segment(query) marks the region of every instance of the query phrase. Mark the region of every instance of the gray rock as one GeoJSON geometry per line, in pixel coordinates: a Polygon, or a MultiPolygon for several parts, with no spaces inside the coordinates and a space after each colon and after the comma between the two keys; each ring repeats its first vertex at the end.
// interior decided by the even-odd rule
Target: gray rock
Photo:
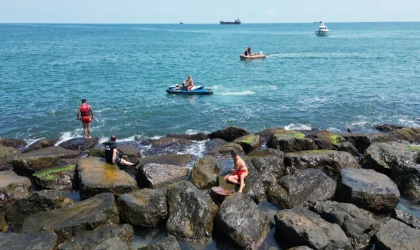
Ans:
{"type": "Polygon", "coordinates": [[[185,181],[173,184],[168,187],[168,199],[169,215],[166,227],[169,234],[173,235],[178,239],[183,241],[202,242],[208,241],[211,236],[213,228],[213,220],[217,211],[217,207],[213,202],[209,196],[205,196],[203,192],[193,185],[191,182],[185,181]]]}
{"type": "Polygon", "coordinates": [[[40,140],[39,140],[33,143],[27,147],[22,150],[22,153],[25,153],[36,150],[46,147],[49,147],[54,146],[57,141],[58,140],[47,139],[49,138],[45,138],[40,140]]]}
{"type": "Polygon", "coordinates": [[[258,135],[249,134],[238,138],[233,141],[233,142],[238,144],[242,147],[245,154],[247,154],[252,151],[261,147],[261,143],[260,136],[258,135]]]}
{"type": "Polygon", "coordinates": [[[285,165],[293,168],[300,169],[304,169],[311,168],[320,169],[330,177],[336,179],[341,169],[348,168],[358,168],[360,167],[354,156],[347,152],[328,150],[311,150],[309,151],[303,151],[288,153],[285,154],[285,165]]]}
{"type": "Polygon", "coordinates": [[[138,189],[136,180],[127,173],[119,169],[116,165],[112,164],[106,163],[104,159],[96,157],[81,158],[78,163],[78,171],[80,198],[83,200],[101,193],[110,192],[116,195],[133,192],[138,189]]]}
{"type": "Polygon", "coordinates": [[[282,177],[270,187],[267,193],[270,201],[282,208],[292,208],[296,206],[303,205],[309,202],[324,201],[334,197],[336,183],[324,173],[320,170],[316,169],[308,169],[304,170],[297,170],[293,173],[282,177]]]}
{"type": "Polygon", "coordinates": [[[420,128],[403,128],[391,132],[389,135],[390,139],[397,141],[399,141],[409,143],[413,143],[420,144],[420,128]]]}
{"type": "Polygon", "coordinates": [[[82,235],[79,235],[64,242],[58,245],[58,250],[72,250],[93,249],[97,250],[101,249],[108,250],[112,249],[117,250],[130,249],[129,247],[134,239],[134,232],[133,227],[129,224],[125,224],[121,225],[107,225],[99,227],[82,235]]]}
{"type": "Polygon", "coordinates": [[[73,150],[77,151],[82,152],[89,149],[94,147],[98,144],[99,140],[99,138],[97,137],[86,139],[88,138],[74,138],[64,142],[60,143],[58,146],[62,147],[66,149],[73,150]]]}
{"type": "Polygon", "coordinates": [[[54,231],[58,237],[58,243],[61,243],[68,239],[78,235],[84,234],[86,231],[90,231],[102,225],[119,224],[119,217],[118,210],[115,204],[115,197],[110,193],[103,193],[97,195],[94,197],[78,203],[58,209],[40,212],[33,214],[25,219],[22,230],[25,233],[47,231],[54,231]]]}
{"type": "Polygon", "coordinates": [[[196,161],[192,169],[190,181],[200,189],[208,189],[216,185],[218,180],[218,175],[220,174],[221,168],[220,164],[218,163],[217,159],[211,156],[205,156],[196,161]]]}
{"type": "Polygon", "coordinates": [[[30,177],[34,173],[41,170],[48,168],[53,167],[57,165],[60,159],[71,158],[75,158],[79,156],[79,152],[66,149],[56,146],[51,147],[47,147],[25,153],[13,160],[13,168],[16,173],[20,175],[24,175],[30,177]]]}
{"type": "Polygon", "coordinates": [[[10,147],[18,149],[21,148],[25,147],[27,145],[26,141],[20,139],[10,138],[1,138],[0,136],[0,145],[2,145],[6,147],[10,147]]]}
{"type": "Polygon", "coordinates": [[[200,132],[196,134],[168,134],[167,137],[177,138],[182,139],[188,140],[201,141],[207,140],[210,138],[207,135],[201,132],[200,132]]]}
{"type": "Polygon", "coordinates": [[[181,138],[169,137],[164,137],[154,140],[152,140],[152,145],[155,147],[168,147],[175,144],[182,145],[189,145],[193,144],[193,142],[189,140],[181,138]]]}
{"type": "Polygon", "coordinates": [[[47,211],[56,209],[64,207],[73,204],[73,200],[65,197],[63,192],[47,190],[42,191],[33,193],[31,196],[15,201],[7,210],[7,215],[6,213],[8,223],[15,225],[15,228],[20,228],[25,218],[34,213],[41,211],[47,211]]]}
{"type": "Polygon", "coordinates": [[[12,204],[14,201],[28,197],[32,191],[32,185],[30,180],[26,177],[18,176],[15,172],[11,171],[0,171],[0,212],[6,210],[8,206],[12,204]]]}
{"type": "Polygon", "coordinates": [[[147,246],[139,248],[138,250],[181,250],[181,248],[178,242],[174,236],[169,236],[165,238],[152,245],[147,246]]]}
{"type": "Polygon", "coordinates": [[[373,170],[365,169],[356,169],[348,168],[341,171],[337,182],[336,199],[341,202],[345,202],[354,204],[360,208],[366,209],[375,213],[391,213],[398,203],[400,196],[399,191],[395,183],[390,180],[386,175],[377,172],[373,170]]]}
{"type": "Polygon", "coordinates": [[[390,124],[380,124],[382,125],[378,125],[374,126],[374,128],[382,132],[390,132],[400,129],[405,128],[401,126],[398,126],[390,124]]]}
{"type": "Polygon", "coordinates": [[[185,176],[189,173],[189,169],[175,165],[160,164],[152,163],[148,163],[147,165],[141,166],[137,169],[136,175],[136,179],[139,186],[143,187],[154,188],[159,188],[178,180],[185,176]]]}
{"type": "Polygon", "coordinates": [[[397,161],[398,163],[393,166],[391,170],[391,178],[397,185],[402,195],[407,198],[414,201],[420,201],[420,164],[417,164],[409,160],[399,158],[397,161]]]}
{"type": "Polygon", "coordinates": [[[310,209],[317,213],[325,220],[331,223],[338,224],[343,231],[344,231],[351,241],[354,249],[364,249],[369,242],[371,237],[379,230],[379,225],[375,219],[374,219],[373,215],[365,210],[357,208],[355,205],[348,203],[339,203],[331,201],[324,202],[318,202],[310,209]]]}
{"type": "Polygon", "coordinates": [[[380,225],[380,229],[374,237],[375,249],[379,250],[398,249],[416,250],[420,249],[420,230],[412,228],[403,223],[393,219],[384,222],[380,225]]]}
{"type": "Polygon", "coordinates": [[[168,165],[176,165],[182,167],[186,167],[188,163],[192,160],[193,155],[189,154],[166,154],[164,155],[157,155],[149,156],[139,159],[139,163],[137,167],[137,169],[149,163],[163,164],[168,165]]]}
{"type": "Polygon", "coordinates": [[[350,249],[351,247],[350,241],[340,227],[336,224],[327,222],[319,216],[319,215],[304,208],[299,207],[297,208],[282,210],[277,214],[275,215],[276,227],[280,234],[281,235],[294,245],[305,245],[315,249],[326,249],[330,250],[341,249],[350,249]]]}
{"type": "Polygon", "coordinates": [[[255,133],[255,135],[259,135],[260,137],[261,143],[262,145],[266,145],[269,141],[275,131],[279,129],[284,129],[280,127],[276,128],[269,128],[259,132],[255,133]]]}
{"type": "Polygon", "coordinates": [[[348,142],[352,143],[359,152],[359,153],[364,154],[366,149],[372,144],[376,142],[385,142],[390,141],[389,137],[387,135],[383,134],[370,134],[354,133],[350,133],[348,134],[342,134],[342,137],[346,139],[348,142]]]}
{"type": "Polygon", "coordinates": [[[313,249],[306,246],[297,246],[299,247],[294,247],[287,249],[290,250],[311,250],[313,249]]]}
{"type": "Polygon", "coordinates": [[[402,222],[413,228],[418,229],[420,229],[420,218],[412,215],[402,210],[398,210],[396,208],[393,214],[393,218],[402,222]]]}
{"type": "Polygon", "coordinates": [[[232,126],[227,128],[210,133],[208,136],[211,139],[219,138],[224,140],[228,142],[232,142],[236,139],[242,136],[248,135],[249,133],[246,129],[232,126]]]}
{"type": "Polygon", "coordinates": [[[20,154],[20,151],[17,149],[12,147],[8,147],[1,145],[0,146],[0,171],[10,170],[13,168],[12,165],[13,159],[17,158],[20,154]]]}
{"type": "Polygon", "coordinates": [[[5,234],[0,232],[0,249],[29,250],[55,250],[57,243],[57,235],[52,232],[43,232],[41,233],[32,233],[24,234],[10,233],[5,234]]]}
{"type": "Polygon", "coordinates": [[[309,150],[313,150],[317,149],[317,147],[313,140],[306,138],[304,134],[296,131],[291,130],[277,129],[273,134],[270,140],[267,144],[267,147],[277,149],[282,151],[286,153],[289,152],[302,151],[309,150]]]}
{"type": "Polygon", "coordinates": [[[117,201],[117,203],[120,209],[120,217],[125,221],[133,225],[139,225],[145,227],[153,227],[157,226],[160,222],[166,222],[168,215],[167,201],[166,194],[166,189],[142,189],[132,193],[120,195],[117,201]]]}
{"type": "Polygon", "coordinates": [[[312,139],[315,142],[319,149],[324,150],[331,150],[344,151],[349,153],[352,155],[357,156],[359,155],[359,151],[354,147],[354,145],[347,141],[345,138],[338,134],[328,131],[320,131],[309,135],[308,138],[312,139]]]}
{"type": "Polygon", "coordinates": [[[270,229],[270,221],[261,211],[252,199],[245,194],[239,193],[234,193],[226,198],[218,210],[215,220],[219,229],[229,238],[232,240],[243,249],[249,249],[251,250],[259,248],[265,239],[270,229]]]}
{"type": "MultiPolygon", "coordinates": [[[[231,142],[221,142],[223,143],[219,143],[213,147],[208,153],[209,155],[217,157],[230,156],[230,154],[231,150],[232,150],[238,154],[243,154],[244,152],[243,148],[239,144],[231,142]]],[[[219,142],[222,140],[214,139],[212,141],[216,140],[219,142]]]]}
{"type": "Polygon", "coordinates": [[[61,164],[57,166],[49,168],[44,169],[36,172],[32,175],[35,183],[37,185],[44,189],[57,190],[66,190],[71,191],[73,188],[73,182],[76,172],[77,158],[74,158],[74,162],[70,162],[69,164],[61,164]]]}

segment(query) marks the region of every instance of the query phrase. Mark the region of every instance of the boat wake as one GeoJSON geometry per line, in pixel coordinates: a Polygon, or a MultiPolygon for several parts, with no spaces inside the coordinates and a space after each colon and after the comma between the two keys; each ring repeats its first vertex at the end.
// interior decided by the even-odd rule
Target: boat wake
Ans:
{"type": "Polygon", "coordinates": [[[256,93],[252,91],[247,90],[249,91],[233,92],[228,92],[220,93],[220,95],[235,96],[240,96],[253,95],[256,93]]]}

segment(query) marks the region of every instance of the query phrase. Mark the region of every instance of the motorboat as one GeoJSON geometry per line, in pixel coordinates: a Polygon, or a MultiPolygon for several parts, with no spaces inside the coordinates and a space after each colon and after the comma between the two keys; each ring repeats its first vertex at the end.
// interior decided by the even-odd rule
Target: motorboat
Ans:
{"type": "Polygon", "coordinates": [[[320,23],[320,27],[319,25],[318,30],[315,31],[315,34],[318,36],[327,36],[329,31],[328,27],[325,25],[323,21],[318,22],[320,23]]]}
{"type": "Polygon", "coordinates": [[[203,88],[205,87],[203,86],[194,86],[189,92],[187,89],[188,84],[184,82],[183,83],[174,85],[169,87],[166,91],[169,94],[175,94],[194,95],[209,95],[213,94],[213,93],[212,89],[203,88]]]}
{"type": "Polygon", "coordinates": [[[261,53],[259,54],[254,54],[248,55],[242,54],[240,55],[240,59],[253,59],[266,58],[266,55],[261,53]]]}

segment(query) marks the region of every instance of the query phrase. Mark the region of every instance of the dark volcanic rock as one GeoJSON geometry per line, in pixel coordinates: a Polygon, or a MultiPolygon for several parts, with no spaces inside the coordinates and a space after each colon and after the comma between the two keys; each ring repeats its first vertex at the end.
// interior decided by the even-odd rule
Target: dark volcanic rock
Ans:
{"type": "Polygon", "coordinates": [[[342,134],[343,138],[344,138],[349,142],[353,144],[359,152],[359,153],[364,154],[366,149],[372,144],[376,142],[385,142],[390,141],[389,137],[387,135],[383,134],[368,134],[354,133],[350,133],[348,134],[342,134]]]}
{"type": "Polygon", "coordinates": [[[178,180],[185,176],[189,173],[189,169],[187,168],[174,165],[149,163],[139,167],[136,172],[136,178],[138,185],[142,187],[155,188],[159,188],[178,180]]]}
{"type": "Polygon", "coordinates": [[[242,147],[244,152],[247,154],[252,151],[256,149],[259,149],[261,146],[260,136],[258,135],[249,134],[238,138],[233,141],[233,142],[238,144],[242,147]]]}
{"type": "Polygon", "coordinates": [[[297,170],[292,174],[281,177],[278,182],[273,184],[268,191],[268,197],[271,202],[282,208],[292,208],[296,206],[302,205],[308,202],[323,201],[330,199],[335,196],[334,195],[336,184],[335,182],[320,170],[314,169],[309,169],[305,170],[297,170]]]}
{"type": "Polygon", "coordinates": [[[21,199],[28,197],[32,191],[32,185],[30,180],[26,177],[18,176],[15,172],[11,171],[0,171],[0,212],[7,209],[7,207],[15,201],[21,199]]]}
{"type": "Polygon", "coordinates": [[[392,216],[393,218],[402,222],[413,228],[418,229],[420,229],[420,218],[419,218],[408,213],[402,210],[398,210],[396,208],[392,216]]]}
{"type": "Polygon", "coordinates": [[[2,145],[6,147],[10,147],[18,149],[21,148],[25,147],[27,145],[26,141],[20,139],[10,138],[0,138],[0,145],[2,145]]]}
{"type": "Polygon", "coordinates": [[[270,140],[267,144],[267,147],[277,149],[282,151],[286,153],[291,152],[309,150],[314,150],[318,148],[312,139],[305,138],[305,134],[295,131],[291,130],[277,129],[273,134],[270,140]]]}
{"type": "Polygon", "coordinates": [[[60,159],[75,158],[79,156],[79,153],[74,151],[65,149],[57,146],[47,147],[37,150],[22,154],[13,161],[13,168],[16,173],[20,175],[25,175],[29,177],[34,173],[43,169],[53,167],[57,165],[60,159]]]}
{"type": "Polygon", "coordinates": [[[365,210],[357,208],[355,205],[348,203],[339,203],[331,201],[324,202],[318,202],[310,209],[317,213],[325,220],[331,223],[338,224],[341,228],[344,231],[351,241],[354,249],[364,249],[368,244],[370,239],[379,229],[379,225],[371,213],[365,210]]]}
{"type": "Polygon", "coordinates": [[[179,139],[192,140],[199,141],[208,140],[209,138],[207,135],[201,132],[200,133],[194,134],[168,134],[167,137],[177,138],[179,139]]]}
{"type": "Polygon", "coordinates": [[[358,156],[359,154],[358,150],[349,142],[343,137],[340,135],[327,131],[321,131],[310,135],[307,137],[311,139],[315,142],[319,149],[328,150],[333,150],[344,151],[349,153],[355,156],[358,156]]]}
{"type": "Polygon", "coordinates": [[[392,140],[420,144],[420,128],[403,128],[394,131],[389,134],[389,136],[392,140]]]}
{"type": "Polygon", "coordinates": [[[39,140],[30,145],[22,150],[22,153],[25,153],[36,150],[46,147],[49,147],[54,146],[57,141],[58,140],[47,139],[49,138],[46,138],[39,140]]]}
{"type": "Polygon", "coordinates": [[[395,183],[390,180],[387,176],[373,170],[363,169],[356,169],[348,168],[341,171],[337,182],[336,199],[341,202],[346,202],[354,204],[360,208],[366,209],[375,213],[391,213],[398,203],[400,196],[399,191],[395,183]]]}
{"type": "Polygon", "coordinates": [[[33,193],[32,195],[27,198],[21,199],[14,202],[7,210],[7,220],[9,224],[13,224],[20,228],[25,218],[34,213],[41,211],[47,211],[56,209],[64,207],[73,204],[73,200],[65,197],[63,192],[47,190],[42,191],[33,193]]]}
{"type": "Polygon", "coordinates": [[[210,197],[203,195],[205,194],[190,182],[184,181],[169,186],[168,191],[168,199],[169,215],[166,227],[169,234],[174,236],[178,239],[183,241],[204,242],[210,239],[213,228],[213,220],[217,211],[217,207],[213,202],[210,197]]]}
{"type": "Polygon", "coordinates": [[[74,150],[81,152],[82,152],[89,149],[95,147],[99,142],[99,138],[97,137],[93,137],[95,138],[88,138],[90,139],[84,138],[74,138],[64,142],[60,143],[58,146],[65,148],[65,149],[74,150]]]}
{"type": "Polygon", "coordinates": [[[114,197],[111,193],[103,193],[97,195],[94,197],[78,203],[58,209],[40,212],[33,214],[25,219],[22,229],[24,233],[46,231],[54,231],[58,237],[58,243],[61,243],[68,239],[78,235],[84,234],[86,231],[90,231],[102,225],[115,224],[119,224],[119,216],[114,197]]]}
{"type": "Polygon", "coordinates": [[[12,147],[8,147],[1,145],[0,146],[0,171],[10,170],[13,168],[12,165],[13,160],[19,156],[20,155],[20,151],[17,149],[12,147]]]}
{"type": "Polygon", "coordinates": [[[138,189],[136,180],[127,173],[119,169],[116,165],[107,163],[102,158],[92,157],[80,159],[78,163],[78,174],[80,197],[83,200],[101,193],[111,192],[116,195],[133,192],[138,189]]]}
{"type": "Polygon", "coordinates": [[[382,125],[378,125],[374,126],[374,128],[382,132],[390,132],[400,129],[405,128],[401,126],[399,126],[388,124],[380,124],[382,125]]]}
{"type": "Polygon", "coordinates": [[[360,167],[354,156],[347,152],[343,152],[330,150],[311,150],[307,151],[303,151],[288,153],[285,154],[285,165],[293,168],[300,169],[304,169],[311,168],[320,169],[330,177],[336,179],[341,169],[348,168],[358,168],[360,167]]]}
{"type": "Polygon", "coordinates": [[[132,193],[120,195],[117,202],[118,206],[120,209],[120,215],[123,220],[133,225],[139,225],[145,227],[153,227],[157,226],[160,222],[165,222],[168,216],[167,200],[166,195],[166,189],[142,189],[132,193]]]}
{"type": "Polygon", "coordinates": [[[218,227],[226,236],[232,240],[243,249],[258,249],[261,245],[266,237],[270,229],[270,221],[261,211],[254,201],[245,194],[239,193],[234,193],[226,198],[218,210],[215,220],[218,227]]]}
{"type": "Polygon", "coordinates": [[[230,126],[232,127],[230,127],[220,130],[214,132],[209,134],[208,137],[211,139],[219,138],[224,140],[228,142],[232,142],[236,139],[242,136],[248,135],[249,133],[247,130],[239,127],[230,126]]]}
{"type": "Polygon", "coordinates": [[[169,236],[165,238],[155,243],[155,244],[139,248],[138,250],[181,250],[181,248],[178,242],[174,236],[169,236]]]}
{"type": "Polygon", "coordinates": [[[412,228],[403,223],[393,219],[384,222],[380,225],[380,229],[374,237],[375,249],[379,250],[396,249],[406,249],[415,250],[420,249],[420,230],[412,228]]]}
{"type": "Polygon", "coordinates": [[[319,215],[304,208],[299,207],[297,208],[282,210],[277,214],[275,215],[276,227],[282,237],[286,238],[291,243],[294,245],[305,245],[315,249],[326,249],[330,250],[341,249],[351,249],[351,243],[341,228],[336,224],[327,222],[319,216],[319,215]]]}
{"type": "Polygon", "coordinates": [[[101,249],[105,250],[110,249],[117,250],[130,249],[129,247],[134,239],[134,231],[132,226],[128,224],[121,225],[106,225],[99,227],[92,231],[86,232],[85,234],[77,236],[66,241],[60,244],[58,247],[59,250],[90,249],[101,249]]]}
{"type": "Polygon", "coordinates": [[[220,174],[221,168],[220,164],[218,163],[217,159],[211,156],[204,156],[195,163],[191,173],[191,182],[199,188],[202,189],[208,189],[216,185],[218,180],[218,175],[220,174]]]}
{"type": "Polygon", "coordinates": [[[6,234],[0,233],[0,249],[9,250],[55,250],[57,245],[57,235],[52,232],[44,232],[40,233],[30,233],[26,234],[8,233],[6,234]]]}

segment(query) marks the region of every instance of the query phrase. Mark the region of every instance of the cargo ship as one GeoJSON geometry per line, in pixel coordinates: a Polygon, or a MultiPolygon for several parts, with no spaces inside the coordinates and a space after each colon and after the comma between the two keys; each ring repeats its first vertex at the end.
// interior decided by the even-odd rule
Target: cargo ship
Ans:
{"type": "Polygon", "coordinates": [[[237,19],[234,19],[236,20],[232,22],[230,21],[220,21],[220,24],[241,24],[241,22],[238,17],[237,19]]]}

